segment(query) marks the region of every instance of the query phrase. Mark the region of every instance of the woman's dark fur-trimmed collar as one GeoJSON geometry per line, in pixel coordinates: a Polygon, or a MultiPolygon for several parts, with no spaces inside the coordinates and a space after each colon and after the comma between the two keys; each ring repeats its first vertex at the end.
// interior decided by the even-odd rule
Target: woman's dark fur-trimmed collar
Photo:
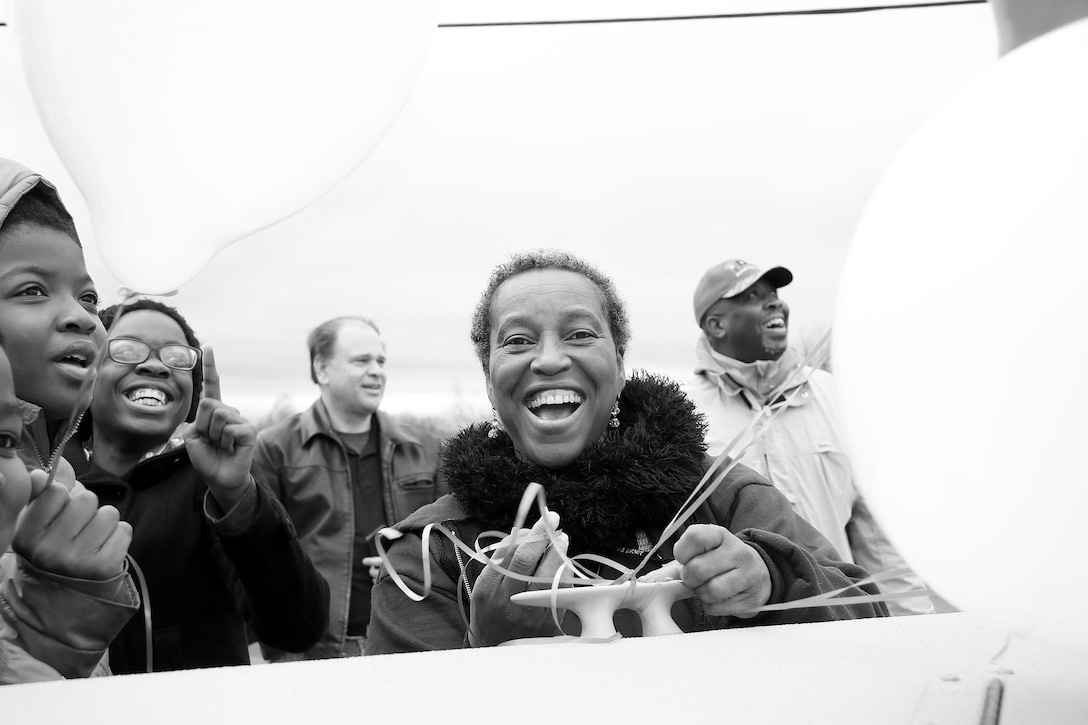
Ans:
{"type": "MultiPolygon", "coordinates": [[[[469,516],[488,529],[509,531],[526,485],[534,481],[544,486],[548,507],[560,514],[560,528],[570,536],[572,551],[609,551],[618,546],[633,545],[637,530],[660,530],[678,510],[705,471],[705,423],[674,381],[636,370],[620,395],[619,429],[609,429],[601,439],[590,444],[570,466],[552,471],[518,459],[506,433],[495,439],[487,438],[488,424],[476,423],[449,440],[443,451],[443,469],[451,491],[469,516]]],[[[530,525],[539,515],[534,506],[529,519],[530,525]]]]}

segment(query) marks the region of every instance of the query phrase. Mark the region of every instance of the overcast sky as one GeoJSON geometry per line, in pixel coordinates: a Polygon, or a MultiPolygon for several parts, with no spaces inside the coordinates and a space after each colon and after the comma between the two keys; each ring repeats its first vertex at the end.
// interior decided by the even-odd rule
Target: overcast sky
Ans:
{"type": "MultiPolygon", "coordinates": [[[[550,245],[580,253],[612,276],[629,303],[634,335],[627,364],[677,376],[689,374],[697,331],[690,306],[693,287],[706,267],[730,257],[791,267],[796,281],[782,293],[793,309],[794,337],[830,325],[838,274],[855,224],[873,187],[896,152],[929,112],[997,57],[990,8],[971,6],[842,15],[526,27],[439,28],[418,85],[398,120],[363,167],[323,198],[284,222],[226,248],[172,299],[204,341],[216,347],[226,397],[252,416],[260,415],[278,395],[289,394],[301,405],[317,393],[307,376],[306,332],[327,317],[361,313],[377,320],[389,345],[387,407],[439,413],[455,399],[480,400],[484,383],[467,338],[470,313],[493,267],[514,250],[550,245]]],[[[11,25],[0,32],[0,153],[38,169],[58,185],[81,230],[92,274],[106,302],[116,301],[117,280],[101,260],[86,206],[40,125],[21,75],[11,25]]],[[[735,12],[858,4],[782,0],[694,2],[504,3],[451,1],[440,4],[439,22],[648,14],[735,12]]]]}

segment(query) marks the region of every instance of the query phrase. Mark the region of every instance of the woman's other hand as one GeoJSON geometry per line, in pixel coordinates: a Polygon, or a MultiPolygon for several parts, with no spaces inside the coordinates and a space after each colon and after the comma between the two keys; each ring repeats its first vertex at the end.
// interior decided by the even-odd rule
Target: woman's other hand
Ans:
{"type": "Polygon", "coordinates": [[[681,536],[674,547],[674,557],[682,565],[681,578],[684,584],[693,590],[702,602],[707,613],[716,616],[736,616],[744,618],[755,616],[753,610],[767,603],[771,593],[771,581],[770,574],[760,554],[725,528],[717,525],[691,525],[681,536]]]}
{"type": "MultiPolygon", "coordinates": [[[[472,646],[491,646],[517,638],[557,636],[563,634],[555,625],[550,609],[517,605],[510,600],[513,595],[527,590],[547,588],[544,584],[530,584],[505,575],[493,568],[488,566],[477,580],[472,592],[469,639],[472,646]]],[[[557,534],[557,548],[550,547],[550,542],[545,536],[545,516],[553,529],[559,525],[559,515],[549,510],[530,530],[522,529],[517,537],[523,541],[511,553],[509,544],[511,537],[504,538],[494,556],[501,559],[503,567],[515,573],[552,579],[562,564],[569,543],[565,534],[557,534]]]]}

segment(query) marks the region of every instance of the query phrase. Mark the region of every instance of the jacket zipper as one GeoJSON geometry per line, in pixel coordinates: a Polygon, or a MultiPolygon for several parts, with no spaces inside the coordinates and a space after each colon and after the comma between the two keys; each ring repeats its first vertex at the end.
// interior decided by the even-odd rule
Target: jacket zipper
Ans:
{"type": "MultiPolygon", "coordinates": [[[[461,573],[461,577],[470,604],[471,602],[471,589],[469,585],[467,571],[463,561],[460,549],[456,544],[453,544],[454,553],[461,573]]],[[[455,535],[457,533],[451,522],[447,522],[448,526],[455,535]]]]}
{"type": "Polygon", "coordinates": [[[65,432],[55,449],[53,450],[47,464],[43,459],[39,448],[36,442],[32,436],[27,436],[30,442],[36,457],[43,470],[47,472],[51,472],[53,466],[69,441],[78,429],[86,411],[80,413],[73,423],[65,432]]]}

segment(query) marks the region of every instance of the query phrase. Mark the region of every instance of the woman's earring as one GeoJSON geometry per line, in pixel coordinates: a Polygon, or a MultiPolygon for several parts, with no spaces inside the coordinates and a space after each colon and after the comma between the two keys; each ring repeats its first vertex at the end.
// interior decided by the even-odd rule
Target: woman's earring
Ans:
{"type": "Polygon", "coordinates": [[[611,414],[611,418],[609,422],[609,427],[614,429],[620,427],[620,422],[618,417],[620,410],[618,399],[613,409],[611,414]]]}
{"type": "Polygon", "coordinates": [[[489,438],[494,439],[498,438],[500,433],[504,431],[503,427],[497,416],[496,410],[493,407],[492,412],[492,417],[489,423],[489,429],[487,435],[489,438]]]}

